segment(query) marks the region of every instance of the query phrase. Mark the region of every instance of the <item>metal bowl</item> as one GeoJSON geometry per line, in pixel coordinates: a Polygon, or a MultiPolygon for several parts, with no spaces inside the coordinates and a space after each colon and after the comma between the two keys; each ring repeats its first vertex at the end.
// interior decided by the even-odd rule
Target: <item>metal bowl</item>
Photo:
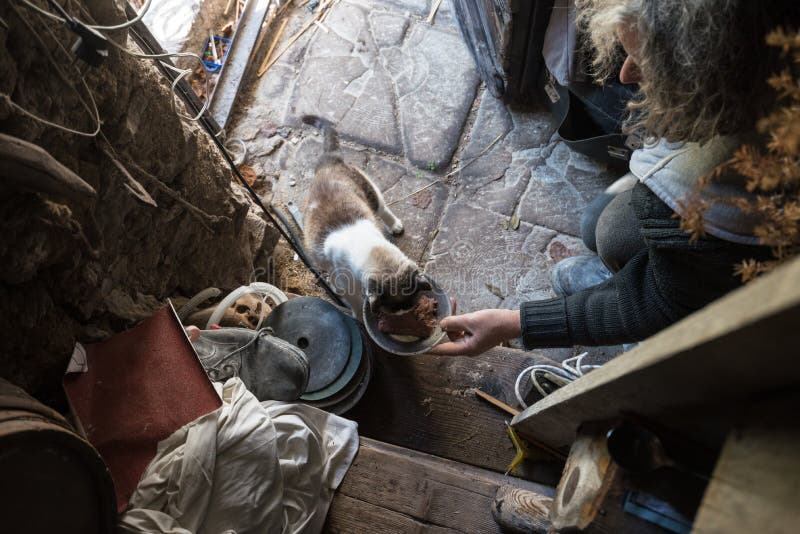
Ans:
{"type": "Polygon", "coordinates": [[[421,295],[426,295],[434,299],[437,305],[437,324],[432,335],[427,338],[410,341],[402,341],[380,331],[378,325],[378,318],[370,311],[368,300],[365,299],[363,307],[363,321],[367,332],[374,342],[383,349],[393,354],[400,355],[415,355],[427,352],[441,341],[446,334],[439,326],[439,322],[444,318],[450,316],[452,312],[450,300],[446,293],[433,281],[429,279],[433,289],[429,291],[421,291],[421,295]]]}

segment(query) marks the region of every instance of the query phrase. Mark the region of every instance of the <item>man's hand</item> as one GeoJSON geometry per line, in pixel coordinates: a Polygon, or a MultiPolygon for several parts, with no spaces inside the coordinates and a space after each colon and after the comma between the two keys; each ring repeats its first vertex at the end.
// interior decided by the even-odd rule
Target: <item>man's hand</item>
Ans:
{"type": "Polygon", "coordinates": [[[457,316],[448,317],[442,320],[440,324],[442,329],[446,331],[450,341],[441,344],[433,348],[429,353],[439,355],[455,355],[472,356],[480,354],[505,341],[519,337],[521,332],[519,311],[496,309],[488,309],[457,316]]]}

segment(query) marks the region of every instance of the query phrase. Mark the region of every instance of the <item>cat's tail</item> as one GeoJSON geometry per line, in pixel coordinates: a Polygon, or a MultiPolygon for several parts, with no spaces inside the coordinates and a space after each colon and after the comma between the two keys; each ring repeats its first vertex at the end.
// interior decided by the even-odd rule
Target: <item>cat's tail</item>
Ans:
{"type": "Polygon", "coordinates": [[[329,120],[313,115],[307,115],[302,118],[303,123],[316,127],[323,132],[323,148],[324,152],[329,154],[339,151],[339,143],[338,134],[333,125],[329,120]]]}

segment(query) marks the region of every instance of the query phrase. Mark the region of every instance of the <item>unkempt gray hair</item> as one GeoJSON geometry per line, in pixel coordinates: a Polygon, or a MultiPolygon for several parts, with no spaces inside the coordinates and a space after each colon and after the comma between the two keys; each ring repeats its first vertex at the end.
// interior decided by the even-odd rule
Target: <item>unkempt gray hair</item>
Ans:
{"type": "Polygon", "coordinates": [[[800,22],[800,0],[578,0],[578,24],[585,31],[593,59],[594,75],[602,80],[616,72],[624,56],[617,34],[619,28],[628,25],[639,32],[639,49],[633,52],[642,75],[639,93],[630,104],[629,130],[639,128],[647,136],[663,137],[671,141],[705,141],[714,136],[752,131],[758,119],[766,113],[774,100],[774,95],[765,81],[776,72],[780,51],[766,46],[765,36],[779,25],[795,30],[800,22]]]}

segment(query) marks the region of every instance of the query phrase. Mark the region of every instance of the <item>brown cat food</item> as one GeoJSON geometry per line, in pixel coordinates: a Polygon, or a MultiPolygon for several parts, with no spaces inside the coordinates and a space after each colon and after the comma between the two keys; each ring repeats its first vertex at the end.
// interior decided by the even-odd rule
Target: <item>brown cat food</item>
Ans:
{"type": "Polygon", "coordinates": [[[378,318],[378,327],[380,331],[387,334],[415,336],[421,338],[427,338],[432,335],[437,324],[436,315],[437,305],[434,299],[426,295],[422,295],[418,299],[413,309],[408,312],[398,315],[381,313],[378,318]]]}

